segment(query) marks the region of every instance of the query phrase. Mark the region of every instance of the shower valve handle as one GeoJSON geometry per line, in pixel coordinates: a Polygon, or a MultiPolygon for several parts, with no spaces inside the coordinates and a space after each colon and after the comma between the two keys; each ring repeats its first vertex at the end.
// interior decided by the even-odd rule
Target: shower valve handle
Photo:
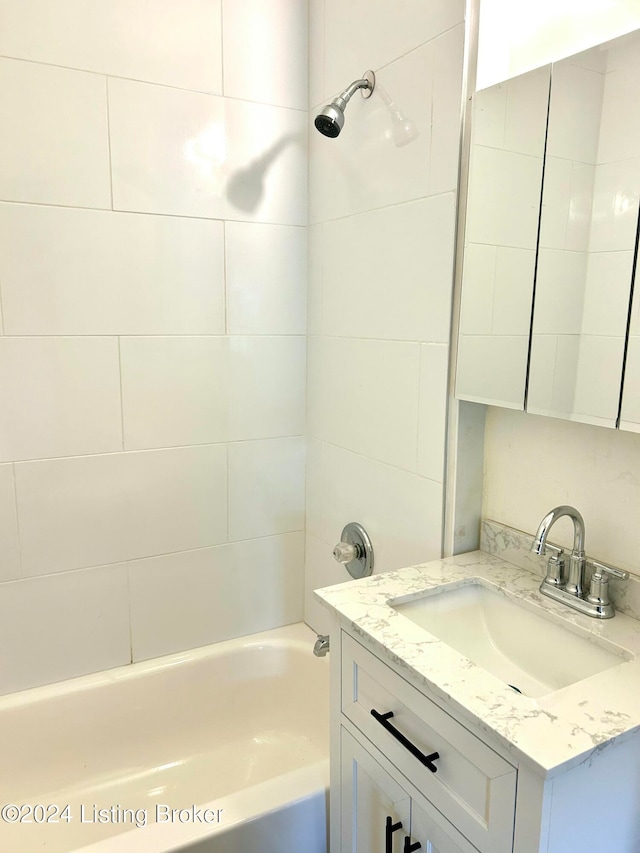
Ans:
{"type": "Polygon", "coordinates": [[[373,547],[370,539],[365,529],[358,522],[351,522],[343,528],[339,543],[333,548],[333,556],[336,561],[344,565],[348,573],[354,578],[360,578],[370,575],[373,569],[373,547]]]}
{"type": "Polygon", "coordinates": [[[333,548],[333,557],[340,563],[345,564],[357,559],[360,559],[362,555],[362,548],[356,544],[353,544],[341,541],[333,548]]]}

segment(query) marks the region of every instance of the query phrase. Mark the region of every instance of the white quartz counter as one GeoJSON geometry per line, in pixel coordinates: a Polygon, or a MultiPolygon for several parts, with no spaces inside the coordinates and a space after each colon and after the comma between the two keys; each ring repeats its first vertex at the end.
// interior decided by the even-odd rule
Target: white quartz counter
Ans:
{"type": "Polygon", "coordinates": [[[540,594],[540,577],[481,551],[476,551],[315,591],[316,597],[338,616],[349,632],[367,639],[375,652],[419,688],[425,688],[460,718],[469,720],[477,728],[492,735],[519,761],[524,761],[547,778],[588,760],[615,740],[626,738],[640,731],[640,621],[619,613],[613,619],[601,621],[581,614],[540,594]],[[586,679],[536,699],[520,694],[394,610],[388,603],[401,597],[404,602],[440,585],[463,584],[474,578],[486,581],[518,597],[524,606],[546,614],[550,619],[577,627],[573,629],[619,646],[636,657],[586,679]]]}

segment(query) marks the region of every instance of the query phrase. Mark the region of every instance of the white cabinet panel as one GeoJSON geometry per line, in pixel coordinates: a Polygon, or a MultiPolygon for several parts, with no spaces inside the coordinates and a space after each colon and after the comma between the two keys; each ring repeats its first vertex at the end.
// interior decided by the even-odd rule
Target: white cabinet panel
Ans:
{"type": "MultiPolygon", "coordinates": [[[[582,56],[593,54],[598,62],[577,64],[574,56],[553,65],[547,143],[531,347],[527,407],[530,412],[615,428],[618,414],[633,261],[631,251],[634,244],[638,213],[639,157],[611,160],[617,148],[608,144],[610,129],[606,118],[613,98],[621,94],[610,82],[622,72],[612,70],[618,48],[614,44],[606,50],[596,48],[582,56]]],[[[627,103],[616,104],[625,113],[634,107],[630,91],[627,103]]]]}
{"type": "Polygon", "coordinates": [[[529,339],[528,335],[513,336],[499,335],[467,335],[459,339],[456,396],[460,399],[523,410],[529,339]]]}
{"type": "MultiPolygon", "coordinates": [[[[547,66],[475,94],[472,119],[472,137],[456,387],[456,396],[460,399],[519,409],[524,408],[541,192],[550,73],[547,66]]],[[[566,222],[566,214],[553,208],[554,214],[566,222]]]]}
{"type": "Polygon", "coordinates": [[[416,844],[420,845],[416,850],[426,853],[477,853],[476,849],[432,806],[425,800],[408,780],[396,771],[375,748],[366,748],[343,727],[341,731],[341,784],[343,793],[341,835],[341,853],[400,853],[416,844]]]}
{"type": "Polygon", "coordinates": [[[411,779],[422,795],[483,853],[511,853],[516,789],[516,769],[353,639],[344,635],[342,643],[342,712],[372,743],[376,744],[405,777],[411,779]],[[404,736],[423,755],[437,754],[434,759],[435,771],[425,766],[403,741],[404,736]],[[390,714],[387,728],[373,712],[384,717],[390,714]],[[393,734],[391,726],[400,734],[393,734]]]}
{"type": "Polygon", "coordinates": [[[342,735],[342,788],[344,797],[341,828],[342,853],[400,853],[404,836],[410,827],[410,798],[404,789],[388,774],[375,761],[344,729],[342,735]],[[387,829],[387,818],[391,818],[392,825],[401,824],[393,833],[391,851],[386,843],[387,829]]]}
{"type": "Polygon", "coordinates": [[[414,801],[412,805],[411,826],[411,835],[413,843],[418,842],[422,845],[420,849],[427,853],[467,853],[476,849],[464,841],[461,845],[436,823],[431,815],[414,801]]]}

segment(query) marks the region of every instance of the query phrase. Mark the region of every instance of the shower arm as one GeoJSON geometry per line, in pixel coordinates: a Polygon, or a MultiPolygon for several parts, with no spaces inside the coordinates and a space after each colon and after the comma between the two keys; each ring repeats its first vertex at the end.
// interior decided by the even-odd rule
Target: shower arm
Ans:
{"type": "Polygon", "coordinates": [[[370,79],[362,78],[355,81],[345,90],[330,102],[337,106],[343,111],[348,103],[356,92],[361,89],[368,90],[368,95],[363,91],[363,97],[369,97],[373,90],[374,85],[370,79]]]}

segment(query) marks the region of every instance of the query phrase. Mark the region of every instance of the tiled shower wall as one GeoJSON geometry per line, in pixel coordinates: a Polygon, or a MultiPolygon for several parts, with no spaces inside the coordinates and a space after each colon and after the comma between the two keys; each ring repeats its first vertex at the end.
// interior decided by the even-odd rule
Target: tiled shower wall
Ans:
{"type": "Polygon", "coordinates": [[[30,0],[0,0],[0,364],[0,693],[296,621],[302,616],[303,580],[307,175],[307,8],[300,0],[30,0]]]}
{"type": "Polygon", "coordinates": [[[377,73],[376,91],[368,101],[356,94],[347,109],[345,126],[339,138],[332,140],[315,133],[310,138],[310,248],[306,590],[305,617],[318,631],[327,628],[324,613],[311,597],[313,588],[350,579],[344,569],[333,561],[331,551],[347,521],[359,521],[367,528],[375,547],[376,572],[440,557],[442,544],[444,449],[448,350],[453,269],[464,37],[464,2],[460,0],[409,0],[399,5],[379,0],[312,0],[310,7],[310,106],[314,114],[319,106],[370,68],[377,73]]]}

